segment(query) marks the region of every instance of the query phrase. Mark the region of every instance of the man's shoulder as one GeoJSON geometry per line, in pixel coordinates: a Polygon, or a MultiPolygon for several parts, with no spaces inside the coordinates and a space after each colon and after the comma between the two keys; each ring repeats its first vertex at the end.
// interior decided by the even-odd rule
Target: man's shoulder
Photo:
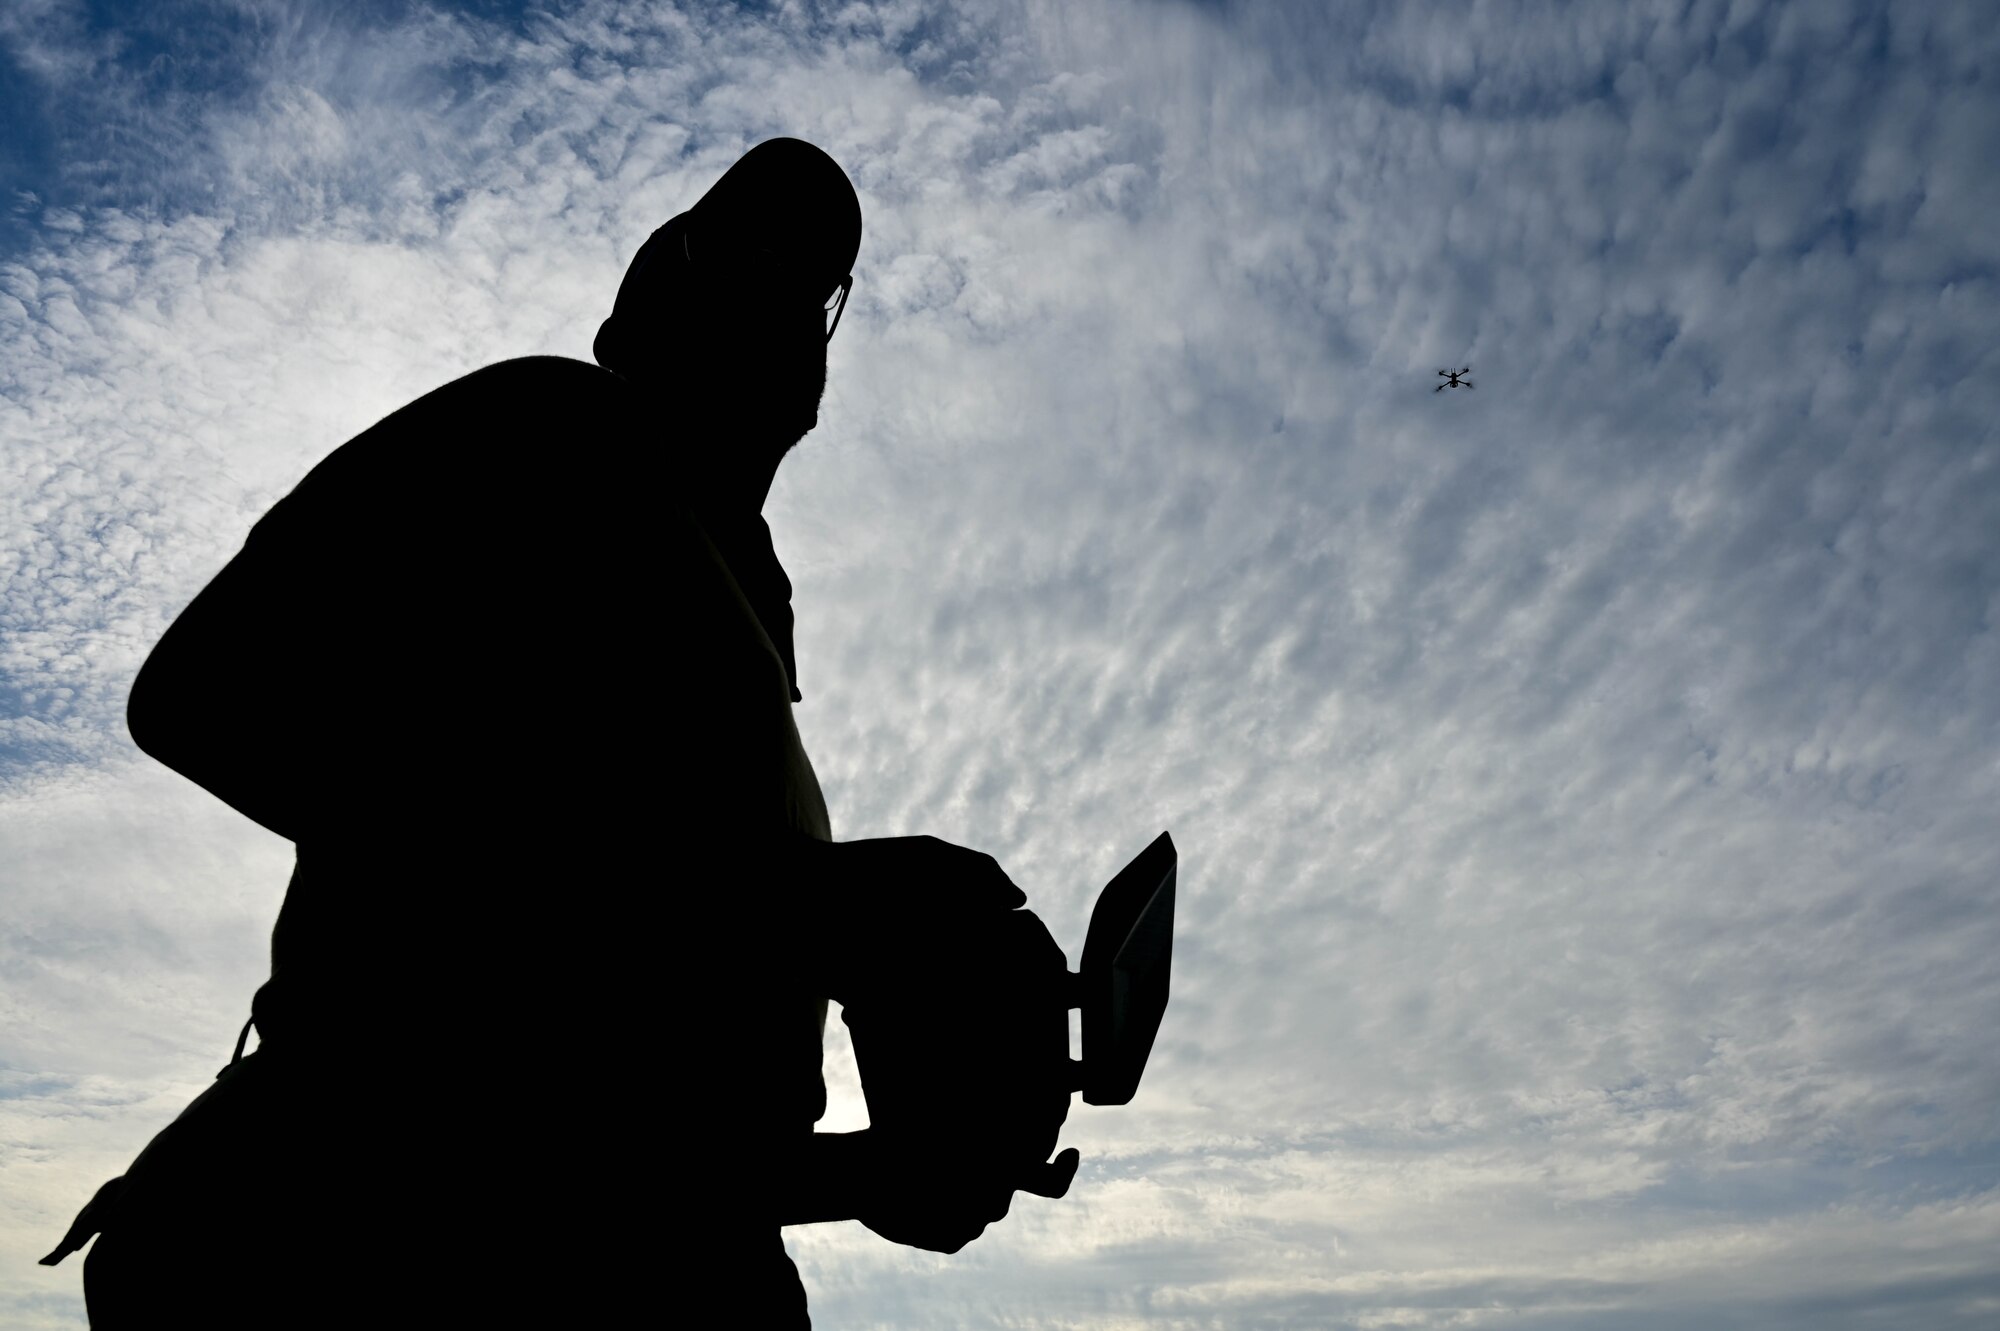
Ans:
{"type": "Polygon", "coordinates": [[[309,513],[347,518],[366,512],[381,516],[402,507],[431,507],[452,496],[493,499],[522,486],[543,493],[597,472],[584,461],[594,452],[614,457],[633,429],[634,392],[625,380],[593,364],[558,356],[527,356],[493,363],[454,379],[384,417],[322,459],[271,512],[258,526],[269,530],[309,520],[309,513]]]}
{"type": "Polygon", "coordinates": [[[622,391],[626,381],[594,363],[557,355],[530,355],[499,361],[467,373],[438,391],[463,386],[491,389],[496,387],[538,389],[573,387],[581,391],[622,391]]]}
{"type": "Polygon", "coordinates": [[[431,391],[385,420],[385,424],[408,412],[453,411],[486,415],[497,411],[529,413],[531,420],[566,413],[591,414],[621,411],[631,403],[632,387],[617,375],[594,364],[561,356],[537,355],[504,360],[474,370],[431,391]]]}
{"type": "MultiPolygon", "coordinates": [[[[531,443],[527,435],[570,423],[589,428],[601,428],[628,412],[634,402],[632,386],[620,377],[593,364],[558,356],[540,355],[505,360],[476,369],[438,387],[382,418],[336,452],[362,452],[391,440],[399,447],[417,446],[425,453],[453,450],[455,446],[504,445],[514,438],[531,443]]],[[[421,462],[421,458],[406,457],[403,462],[421,462]]]]}

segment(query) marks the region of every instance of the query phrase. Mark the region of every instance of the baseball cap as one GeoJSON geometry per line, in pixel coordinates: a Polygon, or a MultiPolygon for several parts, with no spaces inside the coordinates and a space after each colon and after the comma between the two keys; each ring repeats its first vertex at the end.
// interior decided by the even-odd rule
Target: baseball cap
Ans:
{"type": "Polygon", "coordinates": [[[851,271],[862,238],[859,198],[844,171],[826,152],[800,139],[783,137],[760,142],[735,162],[695,204],[653,232],[629,265],[609,317],[600,327],[593,349],[598,363],[615,371],[643,364],[667,306],[676,261],[716,265],[766,277],[775,272],[817,296],[833,290],[851,271]]]}

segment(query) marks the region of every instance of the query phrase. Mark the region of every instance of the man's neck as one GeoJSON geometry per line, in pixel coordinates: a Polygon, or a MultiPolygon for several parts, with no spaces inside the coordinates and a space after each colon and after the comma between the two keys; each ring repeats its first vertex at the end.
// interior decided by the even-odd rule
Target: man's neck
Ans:
{"type": "Polygon", "coordinates": [[[700,422],[690,440],[700,452],[687,459],[685,477],[693,502],[700,509],[728,516],[746,516],[760,513],[774,484],[776,471],[792,445],[770,440],[755,441],[732,434],[729,421],[700,422]]]}

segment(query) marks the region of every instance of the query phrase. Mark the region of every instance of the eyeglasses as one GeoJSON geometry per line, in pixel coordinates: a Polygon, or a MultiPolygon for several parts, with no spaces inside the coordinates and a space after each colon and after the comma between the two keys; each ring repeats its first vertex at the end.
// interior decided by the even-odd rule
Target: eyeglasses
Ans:
{"type": "MultiPolygon", "coordinates": [[[[790,293],[796,293],[808,278],[801,274],[776,251],[762,248],[738,252],[735,256],[742,264],[742,270],[732,275],[737,282],[764,288],[763,292],[782,300],[790,293]]],[[[826,338],[829,342],[839,322],[854,281],[852,273],[842,276],[835,288],[823,301],[822,308],[826,321],[826,338]]],[[[686,228],[682,232],[683,254],[691,267],[698,267],[689,244],[686,228]]],[[[717,247],[724,256],[723,263],[727,263],[727,247],[717,247]]]]}
{"type": "Polygon", "coordinates": [[[851,273],[841,279],[838,287],[825,303],[824,310],[829,316],[826,329],[826,337],[829,343],[838,324],[854,280],[851,273]]]}

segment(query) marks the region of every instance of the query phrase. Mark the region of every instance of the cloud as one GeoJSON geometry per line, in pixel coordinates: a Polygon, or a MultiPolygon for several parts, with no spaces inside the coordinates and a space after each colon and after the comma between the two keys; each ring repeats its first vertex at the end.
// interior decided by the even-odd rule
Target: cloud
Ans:
{"type": "MultiPolygon", "coordinates": [[[[996,853],[1064,944],[1080,946],[1092,892],[1164,825],[1184,854],[1174,1000],[1137,1103],[1071,1115],[1086,1171],[1065,1203],[1034,1200],[955,1260],[890,1248],[849,1224],[788,1231],[821,1318],[892,1325],[1608,1325],[1974,1325],[1991,1285],[1995,977],[1996,455],[1990,95],[1976,78],[1994,43],[1966,10],[1670,5],[1495,15],[1480,6],[854,5],[757,13],[579,4],[505,18],[420,7],[348,18],[282,5],[204,8],[214,63],[129,78],[166,30],[101,30],[56,4],[16,9],[0,36],[15,67],[84,89],[75,118],[48,132],[75,164],[17,199],[26,237],[0,266],[1,837],[26,886],[4,945],[11,1137],[40,1152],[9,1251],[25,1254],[227,1054],[282,884],[285,848],[132,753],[119,720],[132,674],[167,622],[311,462],[392,408],[482,362],[536,351],[581,356],[636,244],[759,138],[794,132],[831,150],[860,189],[868,226],[819,429],[785,466],[767,511],[797,590],[803,731],[842,838],[928,832],[996,853]],[[1431,393],[1443,365],[1475,367],[1473,393],[1431,393]]],[[[833,1124],[861,1122],[856,1074],[832,1022],[833,1124]]],[[[619,450],[553,440],[547,463],[617,477],[619,450]]]]}

